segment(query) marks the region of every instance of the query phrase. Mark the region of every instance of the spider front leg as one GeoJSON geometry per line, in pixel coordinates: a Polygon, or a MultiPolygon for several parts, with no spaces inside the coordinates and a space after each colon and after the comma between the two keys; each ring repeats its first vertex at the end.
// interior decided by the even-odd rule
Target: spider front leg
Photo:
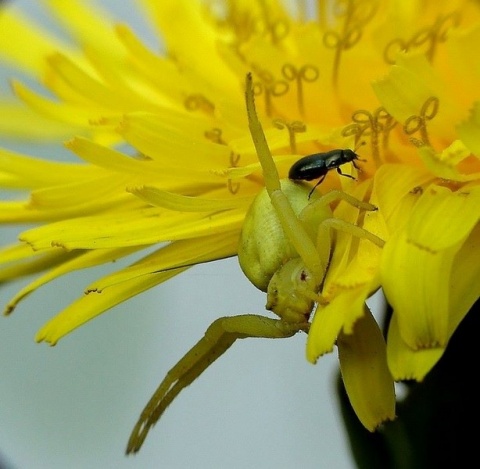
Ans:
{"type": "Polygon", "coordinates": [[[209,326],[203,338],[185,354],[183,358],[170,370],[144,409],[130,436],[126,450],[127,454],[136,453],[141,447],[150,429],[160,418],[168,406],[182,390],[190,384],[207,368],[230,348],[237,339],[251,338],[288,338],[300,331],[308,332],[309,322],[291,323],[282,320],[272,319],[256,315],[246,315],[223,317],[216,320],[209,326]]]}
{"type": "Polygon", "coordinates": [[[319,254],[322,259],[329,259],[331,247],[331,229],[338,231],[363,239],[366,239],[381,248],[383,248],[385,241],[363,228],[341,219],[335,218],[331,213],[326,217],[326,211],[332,202],[343,201],[360,210],[371,211],[376,211],[377,207],[372,204],[360,200],[342,191],[336,190],[332,190],[326,194],[321,196],[305,207],[299,215],[299,219],[308,225],[313,223],[318,229],[316,236],[317,243],[316,243],[319,254]]]}

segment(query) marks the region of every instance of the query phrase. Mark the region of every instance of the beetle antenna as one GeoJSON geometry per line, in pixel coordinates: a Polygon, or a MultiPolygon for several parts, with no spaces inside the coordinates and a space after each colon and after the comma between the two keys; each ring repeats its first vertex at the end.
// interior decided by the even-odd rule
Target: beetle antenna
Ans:
{"type": "MultiPolygon", "coordinates": [[[[356,155],[357,154],[357,150],[362,146],[366,145],[366,141],[364,140],[362,141],[361,141],[354,147],[353,151],[356,155]]],[[[365,161],[367,160],[358,158],[358,154],[357,156],[357,160],[364,162],[367,162],[365,161]]]]}

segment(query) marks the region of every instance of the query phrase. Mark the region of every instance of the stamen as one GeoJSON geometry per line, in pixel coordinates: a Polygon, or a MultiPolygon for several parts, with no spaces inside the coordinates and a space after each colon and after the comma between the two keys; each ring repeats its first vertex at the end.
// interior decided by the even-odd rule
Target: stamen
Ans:
{"type": "Polygon", "coordinates": [[[422,195],[423,193],[423,188],[420,186],[415,186],[410,192],[410,194],[415,195],[422,195]]]}
{"type": "Polygon", "coordinates": [[[381,146],[382,146],[382,150],[386,151],[388,148],[388,142],[390,133],[397,124],[398,123],[393,116],[389,114],[387,110],[383,107],[379,107],[374,113],[374,120],[378,123],[382,130],[381,133],[382,137],[382,141],[381,146]],[[383,119],[384,123],[380,123],[383,119]]]}
{"type": "Polygon", "coordinates": [[[342,52],[350,49],[359,42],[362,37],[363,29],[366,25],[374,16],[378,7],[378,1],[362,2],[357,2],[353,0],[348,0],[340,3],[345,6],[344,10],[335,12],[337,17],[344,17],[343,25],[340,32],[330,30],[325,33],[323,38],[323,42],[326,47],[335,51],[332,79],[333,86],[337,87],[342,52]]]}
{"type": "Polygon", "coordinates": [[[388,146],[388,138],[391,131],[396,125],[397,121],[382,107],[375,109],[373,114],[366,110],[357,110],[352,115],[352,119],[353,123],[345,127],[342,132],[342,136],[347,137],[354,136],[356,145],[362,140],[369,137],[372,157],[377,167],[382,163],[379,140],[382,138],[382,148],[385,152],[388,146]]]}
{"type": "Polygon", "coordinates": [[[263,17],[262,24],[265,32],[270,38],[273,44],[277,44],[283,39],[288,36],[290,28],[289,24],[286,18],[272,20],[272,14],[273,12],[268,9],[266,0],[259,0],[261,10],[263,17]]]}
{"type": "Polygon", "coordinates": [[[304,23],[306,22],[308,17],[309,17],[308,13],[308,9],[307,0],[300,0],[298,1],[297,2],[297,18],[299,22],[304,23]]]}
{"type": "Polygon", "coordinates": [[[254,95],[257,96],[264,95],[264,106],[267,117],[271,117],[273,112],[272,97],[277,97],[285,95],[289,90],[289,84],[283,80],[276,80],[271,73],[265,70],[260,70],[254,66],[256,75],[258,75],[261,81],[253,84],[254,95]]]}
{"type": "Polygon", "coordinates": [[[237,194],[240,188],[240,183],[233,183],[231,179],[228,179],[227,182],[227,187],[230,193],[233,195],[237,194]]]}
{"type": "Polygon", "coordinates": [[[215,105],[204,96],[200,94],[193,94],[186,97],[184,104],[185,108],[189,111],[195,111],[199,110],[204,112],[207,114],[212,115],[215,109],[215,105]]]}
{"type": "Polygon", "coordinates": [[[252,13],[252,9],[245,9],[240,7],[237,2],[218,2],[220,5],[209,5],[208,2],[206,6],[209,11],[209,15],[212,21],[216,22],[220,26],[224,26],[231,31],[232,48],[239,53],[239,49],[240,45],[248,41],[253,34],[256,33],[256,19],[252,13]],[[216,6],[224,9],[222,14],[215,10],[216,6]]]}
{"type": "Polygon", "coordinates": [[[384,60],[388,63],[393,65],[396,61],[396,57],[398,52],[402,51],[406,52],[414,50],[423,50],[428,60],[433,61],[438,45],[446,41],[449,30],[456,27],[460,24],[461,18],[459,12],[453,12],[444,16],[438,16],[433,24],[419,30],[408,39],[397,38],[390,41],[386,46],[384,50],[384,60]]]}
{"type": "Polygon", "coordinates": [[[230,166],[233,167],[237,167],[241,157],[241,155],[233,152],[231,152],[230,155],[230,166]]]}
{"type": "MultiPolygon", "coordinates": [[[[212,128],[211,130],[205,131],[204,136],[209,140],[215,143],[223,145],[228,145],[226,141],[222,137],[222,129],[218,128],[212,128]]],[[[241,155],[232,151],[231,150],[229,157],[229,169],[238,167],[241,155]]],[[[227,188],[230,193],[234,195],[238,192],[240,188],[240,182],[233,183],[231,179],[227,179],[227,188]]]]}
{"type": "MultiPolygon", "coordinates": [[[[406,134],[410,136],[419,131],[421,137],[420,142],[424,145],[431,146],[428,136],[427,127],[427,122],[433,119],[438,112],[439,104],[439,99],[436,97],[429,97],[424,103],[421,108],[419,115],[413,115],[406,119],[403,125],[403,129],[406,134]]],[[[410,138],[411,142],[415,144],[412,140],[419,140],[410,138]]]]}
{"type": "Polygon", "coordinates": [[[317,20],[319,24],[322,31],[326,29],[327,21],[327,1],[325,0],[317,0],[317,20]]]}
{"type": "Polygon", "coordinates": [[[227,145],[227,143],[223,140],[222,135],[222,130],[219,128],[213,128],[213,129],[206,131],[205,130],[204,136],[209,140],[213,142],[218,144],[227,145]]]}
{"type": "Polygon", "coordinates": [[[304,105],[303,82],[311,83],[317,80],[319,76],[319,72],[318,68],[313,65],[309,64],[304,65],[298,69],[292,64],[286,63],[282,68],[282,74],[286,80],[296,83],[297,93],[297,104],[300,115],[304,116],[304,105]]]}
{"type": "MultiPolygon", "coordinates": [[[[239,182],[233,183],[231,179],[227,179],[227,187],[230,193],[234,195],[238,192],[240,188],[240,184],[239,182]]],[[[233,168],[237,167],[239,160],[240,162],[241,155],[236,153],[232,151],[229,158],[230,163],[230,167],[233,168]]]]}
{"type": "Polygon", "coordinates": [[[303,122],[299,121],[286,122],[282,119],[274,119],[273,124],[276,128],[281,130],[283,129],[287,129],[289,135],[289,139],[290,149],[292,154],[297,154],[296,140],[295,135],[297,133],[301,133],[306,131],[306,126],[303,122]]]}

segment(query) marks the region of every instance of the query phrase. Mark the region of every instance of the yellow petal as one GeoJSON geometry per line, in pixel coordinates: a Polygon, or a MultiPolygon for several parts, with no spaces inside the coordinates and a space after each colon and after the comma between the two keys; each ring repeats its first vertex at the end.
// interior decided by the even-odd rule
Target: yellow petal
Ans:
{"type": "Polygon", "coordinates": [[[165,191],[155,187],[149,186],[143,186],[139,187],[127,188],[128,191],[153,205],[173,210],[184,212],[197,211],[204,212],[225,210],[242,206],[246,207],[252,200],[252,197],[233,197],[229,199],[219,199],[185,196],[165,191]]]}
{"type": "Polygon", "coordinates": [[[372,85],[375,92],[380,101],[387,109],[399,122],[403,122],[412,115],[417,114],[421,108],[422,104],[430,97],[436,94],[431,88],[432,82],[431,82],[433,70],[428,61],[422,54],[406,56],[402,55],[398,57],[400,64],[392,66],[387,76],[379,80],[375,81],[372,85]],[[415,82],[415,86],[410,85],[415,82]]]}
{"type": "Polygon", "coordinates": [[[40,28],[34,23],[26,19],[19,11],[11,7],[6,8],[2,8],[0,16],[0,49],[2,57],[14,65],[35,76],[44,76],[46,70],[45,57],[58,50],[69,51],[73,56],[72,51],[46,31],[40,28]]]}
{"type": "Polygon", "coordinates": [[[0,135],[10,138],[17,139],[25,139],[26,141],[43,142],[56,142],[67,138],[74,133],[80,133],[78,127],[67,124],[61,121],[56,121],[40,115],[33,110],[27,107],[22,103],[6,101],[0,99],[0,107],[2,111],[0,114],[0,135]]]}
{"type": "Polygon", "coordinates": [[[393,314],[389,326],[387,342],[387,359],[389,368],[395,381],[408,380],[413,380],[422,381],[426,375],[438,361],[445,351],[445,347],[437,347],[415,350],[408,346],[401,337],[397,321],[398,315],[393,314]]]}
{"type": "Polygon", "coordinates": [[[20,240],[28,243],[35,249],[43,249],[58,246],[68,250],[75,249],[97,249],[147,245],[171,240],[184,239],[191,239],[199,236],[223,232],[240,228],[245,215],[244,210],[234,210],[214,214],[206,217],[201,213],[188,213],[172,212],[168,217],[162,216],[162,210],[153,207],[138,210],[126,217],[124,212],[113,212],[96,217],[81,217],[40,226],[24,232],[20,235],[20,240]]]}
{"type": "Polygon", "coordinates": [[[84,104],[97,109],[104,107],[110,110],[110,113],[119,112],[130,109],[135,109],[138,104],[138,100],[125,90],[120,96],[117,92],[108,86],[88,67],[72,60],[71,56],[67,56],[60,53],[56,53],[48,57],[48,63],[52,70],[52,76],[55,80],[50,79],[47,83],[52,90],[56,91],[58,86],[58,94],[65,98],[65,92],[71,92],[74,101],[82,100],[84,104]]]}
{"type": "Polygon", "coordinates": [[[341,333],[337,341],[341,371],[347,394],[354,410],[359,419],[368,430],[374,431],[381,423],[395,418],[395,397],[394,382],[387,365],[386,352],[386,345],[381,332],[369,310],[365,306],[365,315],[356,321],[352,334],[341,333]]]}
{"type": "MultiPolygon", "coordinates": [[[[437,153],[434,149],[428,146],[424,146],[418,149],[419,154],[428,169],[436,176],[443,179],[452,181],[465,182],[478,180],[480,176],[479,171],[468,174],[463,174],[457,165],[467,158],[470,154],[470,152],[461,141],[456,140],[448,148],[444,149],[441,153],[437,153]]],[[[473,169],[472,165],[467,165],[473,169]]]]}
{"type": "Polygon", "coordinates": [[[159,164],[163,164],[169,167],[175,166],[187,172],[191,169],[204,172],[208,169],[223,169],[230,166],[230,151],[228,146],[215,143],[206,139],[203,133],[196,138],[198,134],[194,131],[198,128],[192,125],[192,121],[181,123],[177,121],[178,125],[174,128],[166,124],[160,116],[143,113],[133,113],[125,115],[118,130],[126,140],[140,152],[155,160],[159,164]]]}
{"type": "Polygon", "coordinates": [[[180,267],[186,267],[218,259],[235,256],[238,242],[238,232],[230,232],[191,240],[182,240],[171,243],[165,247],[161,248],[130,266],[113,273],[95,281],[86,288],[87,291],[94,291],[101,292],[105,289],[123,282],[129,281],[136,278],[153,273],[180,267]]]}
{"type": "Polygon", "coordinates": [[[372,202],[377,204],[379,208],[379,212],[382,216],[390,232],[399,230],[407,221],[412,208],[417,201],[420,192],[418,189],[428,181],[432,179],[432,175],[424,170],[413,166],[392,164],[383,164],[377,171],[375,175],[372,202]]]}
{"type": "Polygon", "coordinates": [[[462,93],[455,93],[456,98],[461,105],[467,110],[471,105],[471,99],[472,95],[477,95],[478,85],[478,81],[480,77],[480,70],[476,48],[472,45],[480,43],[480,25],[476,21],[471,27],[465,28],[453,28],[449,31],[448,40],[445,45],[449,53],[449,60],[451,64],[449,71],[451,83],[461,83],[462,93]]]}
{"type": "MultiPolygon", "coordinates": [[[[370,240],[365,238],[359,238],[347,232],[339,232],[335,234],[335,245],[323,289],[322,295],[327,301],[339,291],[346,289],[356,288],[368,284],[372,285],[372,280],[376,275],[382,250],[370,240]]],[[[342,201],[334,211],[334,217],[356,226],[360,226],[371,234],[375,235],[381,239],[385,238],[387,234],[383,217],[379,210],[373,211],[360,210],[342,201]]],[[[356,188],[352,194],[360,200],[364,199],[371,186],[371,181],[356,188]]]]}
{"type": "MultiPolygon", "coordinates": [[[[17,96],[21,99],[32,109],[54,122],[64,123],[66,128],[70,128],[72,133],[84,132],[91,126],[90,122],[92,118],[96,117],[93,106],[88,108],[83,108],[77,105],[73,105],[63,102],[59,102],[49,99],[42,95],[31,90],[25,85],[14,79],[12,83],[13,90],[17,96]]],[[[97,109],[98,115],[101,115],[103,110],[97,109]]]]}
{"type": "Polygon", "coordinates": [[[457,127],[458,133],[463,142],[469,149],[473,153],[480,159],[480,104],[478,101],[474,103],[473,107],[470,112],[469,118],[461,123],[457,127]]]}
{"type": "Polygon", "coordinates": [[[480,225],[477,224],[464,243],[454,259],[451,276],[450,312],[449,329],[450,336],[452,335],[460,322],[465,316],[480,296],[480,283],[478,279],[480,278],[480,225]]]}
{"type": "Polygon", "coordinates": [[[350,333],[356,320],[363,316],[365,302],[370,292],[370,286],[366,287],[342,291],[326,306],[319,305],[315,313],[308,336],[306,353],[308,361],[315,363],[319,357],[332,351],[338,335],[345,325],[350,333]]]}
{"type": "Polygon", "coordinates": [[[388,111],[392,115],[401,123],[407,123],[409,118],[413,118],[409,125],[405,124],[404,128],[414,129],[418,124],[419,135],[423,140],[422,130],[441,135],[443,139],[451,140],[455,138],[452,122],[456,122],[463,117],[463,113],[451,94],[447,92],[446,85],[438,71],[433,68],[425,55],[417,53],[397,55],[397,64],[392,66],[387,76],[372,83],[373,88],[380,101],[388,111]]]}
{"type": "MultiPolygon", "coordinates": [[[[101,279],[87,287],[87,295],[80,298],[43,326],[36,336],[36,341],[45,341],[54,345],[64,336],[83,324],[116,305],[186,270],[190,265],[232,255],[236,249],[238,234],[235,232],[217,237],[196,239],[192,242],[173,243],[149,256],[130,267],[101,279]]],[[[98,254],[93,254],[93,258],[98,258],[98,254]]]]}
{"type": "MultiPolygon", "coordinates": [[[[46,212],[50,215],[49,219],[64,218],[75,216],[85,216],[90,213],[94,214],[106,209],[118,210],[121,203],[124,212],[127,208],[134,208],[135,202],[125,191],[125,186],[133,181],[130,176],[122,175],[116,177],[111,174],[102,174],[98,177],[67,184],[61,184],[43,189],[32,190],[28,209],[46,212]]],[[[142,204],[136,203],[140,209],[142,204]]]]}
{"type": "Polygon", "coordinates": [[[431,185],[422,195],[412,211],[407,228],[408,241],[426,250],[433,251],[438,251],[456,244],[466,238],[480,218],[480,186],[473,187],[453,192],[446,187],[431,185]]]}
{"type": "Polygon", "coordinates": [[[116,150],[101,145],[86,138],[77,137],[65,143],[65,146],[86,161],[98,167],[104,168],[116,172],[124,172],[128,174],[140,174],[149,173],[162,170],[159,165],[153,164],[151,161],[139,158],[131,157],[116,150]]]}
{"type": "Polygon", "coordinates": [[[479,209],[478,192],[475,188],[468,191],[455,193],[444,187],[431,186],[420,198],[414,209],[406,228],[394,234],[385,245],[381,267],[383,287],[388,300],[393,307],[396,315],[402,339],[414,350],[426,348],[445,347],[450,335],[449,327],[451,308],[449,297],[451,289],[451,272],[455,257],[462,244],[479,219],[479,209]]]}
{"type": "MultiPolygon", "coordinates": [[[[56,265],[38,278],[24,287],[15,294],[6,305],[4,314],[10,314],[23,299],[45,284],[61,276],[77,270],[103,264],[108,262],[112,262],[137,250],[136,248],[121,248],[114,250],[96,250],[84,252],[80,251],[76,251],[68,253],[55,252],[57,260],[56,265]]],[[[42,270],[46,270],[50,265],[43,263],[42,270]]],[[[46,259],[48,259],[48,254],[52,255],[53,253],[47,253],[46,259]]]]}
{"type": "Polygon", "coordinates": [[[434,347],[445,346],[448,334],[448,312],[449,276],[456,248],[445,249],[441,253],[428,251],[409,241],[404,230],[389,239],[384,248],[381,270],[382,274],[382,283],[387,300],[393,307],[399,323],[400,332],[403,340],[414,350],[434,347]]]}
{"type": "Polygon", "coordinates": [[[178,69],[173,62],[155,53],[144,45],[130,28],[125,25],[117,25],[115,29],[118,36],[123,45],[130,53],[129,60],[145,81],[150,83],[154,86],[157,93],[156,101],[157,105],[169,107],[176,110],[180,107],[180,103],[184,103],[185,97],[185,90],[190,88],[188,81],[185,77],[178,69]]]}
{"type": "Polygon", "coordinates": [[[53,346],[64,336],[83,324],[94,318],[105,311],[122,302],[169,279],[178,274],[186,270],[186,268],[182,268],[159,273],[154,273],[145,276],[139,277],[112,287],[101,293],[97,293],[93,292],[82,297],[72,303],[56,316],[45,324],[38,332],[35,337],[36,342],[44,341],[53,346]]]}
{"type": "Polygon", "coordinates": [[[27,188],[32,189],[65,184],[69,182],[74,182],[86,178],[95,177],[101,174],[96,167],[58,162],[25,156],[8,150],[0,149],[0,181],[4,187],[15,188],[27,188]]]}
{"type": "Polygon", "coordinates": [[[72,257],[72,255],[56,249],[40,252],[35,252],[28,244],[14,244],[16,245],[6,246],[0,249],[0,282],[6,282],[13,279],[25,276],[45,270],[66,261],[72,257]]]}
{"type": "Polygon", "coordinates": [[[69,32],[80,44],[84,45],[91,44],[100,49],[110,56],[124,56],[123,50],[114,34],[112,34],[113,29],[112,20],[109,16],[106,10],[100,8],[98,5],[76,0],[70,0],[66,2],[62,0],[46,0],[46,4],[50,9],[52,14],[58,18],[69,32]]]}
{"type": "Polygon", "coordinates": [[[179,0],[175,2],[148,0],[141,0],[165,40],[167,50],[170,55],[174,56],[186,73],[193,73],[201,75],[196,77],[197,83],[203,85],[207,95],[215,96],[225,93],[232,96],[238,91],[238,79],[223,61],[217,52],[216,42],[217,38],[215,30],[202,13],[202,4],[196,1],[188,0],[179,0]],[[216,73],[210,73],[213,69],[216,73]],[[182,34],[177,33],[182,30],[182,34]]]}

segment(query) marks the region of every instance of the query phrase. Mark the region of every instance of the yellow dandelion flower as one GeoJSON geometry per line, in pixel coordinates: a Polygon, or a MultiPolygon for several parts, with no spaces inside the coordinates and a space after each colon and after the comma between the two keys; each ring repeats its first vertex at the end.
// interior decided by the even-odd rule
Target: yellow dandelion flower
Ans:
{"type": "Polygon", "coordinates": [[[343,381],[352,406],[363,426],[372,432],[395,417],[394,381],[422,381],[442,357],[455,331],[479,297],[480,136],[479,76],[480,6],[474,1],[362,0],[283,3],[279,0],[214,2],[141,0],[138,5],[152,21],[165,44],[165,51],[148,48],[127,25],[113,25],[80,0],[46,2],[75,39],[73,46],[65,44],[9,8],[0,15],[0,55],[36,81],[42,89],[16,78],[11,82],[19,101],[2,104],[7,111],[0,115],[0,132],[8,136],[62,142],[78,161],[61,162],[0,150],[0,184],[4,189],[29,191],[28,198],[0,202],[0,220],[4,223],[35,223],[19,234],[19,242],[0,250],[2,282],[34,273],[37,277],[6,304],[7,314],[36,289],[62,275],[149,250],[138,262],[88,284],[85,294],[42,327],[35,339],[53,344],[84,323],[116,305],[200,263],[237,255],[248,278],[268,295],[267,308],[281,316],[279,320],[250,315],[221,318],[212,324],[205,337],[174,367],[146,407],[132,435],[127,452],[135,452],[170,402],[239,337],[288,337],[302,330],[307,333],[306,355],[311,363],[337,346],[343,381]],[[365,301],[381,287],[392,310],[386,338],[365,301]]]}

